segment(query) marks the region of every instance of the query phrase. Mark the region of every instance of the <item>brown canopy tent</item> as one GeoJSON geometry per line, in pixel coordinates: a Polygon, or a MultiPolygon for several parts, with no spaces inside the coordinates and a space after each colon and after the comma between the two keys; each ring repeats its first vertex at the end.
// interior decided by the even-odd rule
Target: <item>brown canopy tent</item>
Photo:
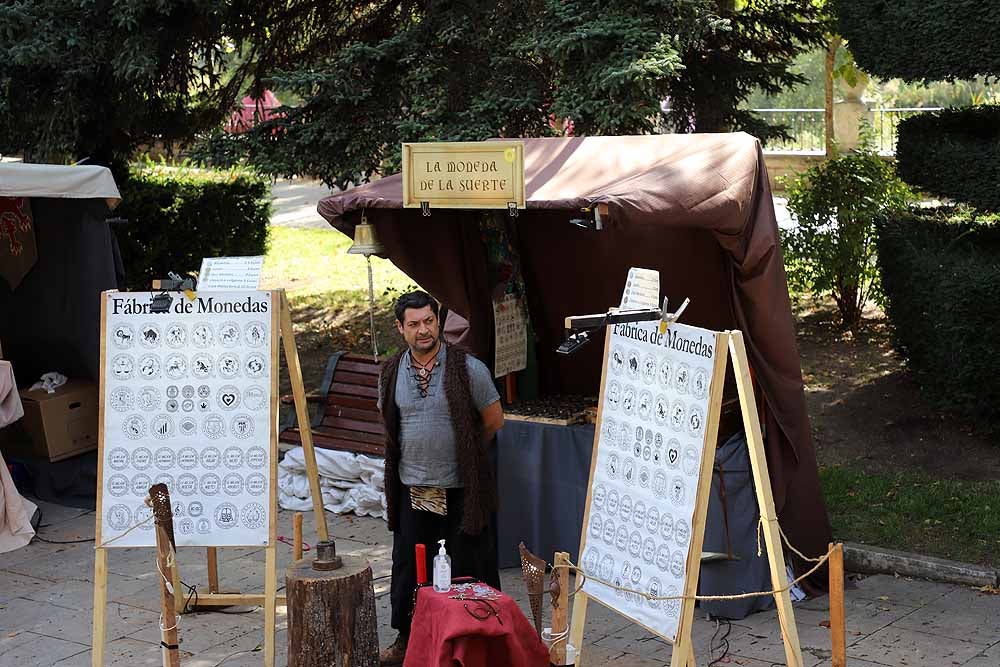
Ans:
{"type": "MultiPolygon", "coordinates": [[[[568,359],[553,352],[563,337],[563,319],[568,315],[601,312],[618,303],[629,266],[659,270],[662,290],[675,307],[687,296],[692,300],[682,319],[689,324],[718,330],[736,327],[744,332],[755,376],[763,398],[768,461],[779,519],[791,542],[808,556],[824,554],[832,533],[821,494],[804,395],[795,332],[770,188],[759,142],[749,134],[721,134],[525,139],[526,208],[516,220],[516,237],[532,322],[538,341],[537,352],[543,393],[597,393],[603,345],[595,344],[568,359]],[[586,230],[567,223],[582,210],[606,203],[610,217],[601,231],[586,230]]],[[[437,210],[422,218],[420,209],[403,209],[402,177],[396,174],[320,201],[318,212],[341,232],[350,235],[365,210],[393,263],[470,322],[469,346],[481,359],[491,359],[492,313],[486,254],[479,230],[467,211],[437,210]]]]}

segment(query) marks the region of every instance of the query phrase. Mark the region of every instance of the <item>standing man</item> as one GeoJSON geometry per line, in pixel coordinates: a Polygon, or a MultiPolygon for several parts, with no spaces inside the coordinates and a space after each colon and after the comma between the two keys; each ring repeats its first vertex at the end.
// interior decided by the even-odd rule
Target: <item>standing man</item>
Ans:
{"type": "Polygon", "coordinates": [[[440,539],[444,539],[452,562],[452,577],[472,576],[499,589],[495,526],[492,521],[497,503],[493,466],[486,450],[504,421],[499,396],[487,366],[460,348],[447,345],[441,340],[438,303],[425,292],[417,291],[401,295],[395,306],[396,324],[408,347],[383,363],[379,384],[379,404],[386,430],[385,483],[388,526],[393,532],[391,595],[391,626],[399,631],[396,641],[380,653],[381,666],[402,664],[410,631],[410,615],[416,581],[415,544],[426,544],[428,573],[440,539]]]}

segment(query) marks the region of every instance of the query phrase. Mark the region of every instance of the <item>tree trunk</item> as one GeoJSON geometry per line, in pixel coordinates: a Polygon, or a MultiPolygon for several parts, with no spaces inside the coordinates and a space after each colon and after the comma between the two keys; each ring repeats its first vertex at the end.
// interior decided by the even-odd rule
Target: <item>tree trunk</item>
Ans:
{"type": "Polygon", "coordinates": [[[301,560],[290,566],[286,572],[288,623],[288,667],[378,667],[378,645],[376,611],[371,568],[366,560],[350,556],[342,556],[344,566],[334,571],[318,571],[313,569],[311,560],[301,560]]]}
{"type": "Polygon", "coordinates": [[[836,54],[843,39],[838,35],[832,35],[829,39],[825,63],[825,108],[824,112],[825,124],[825,149],[826,157],[832,158],[836,150],[833,115],[833,73],[836,54]]]}

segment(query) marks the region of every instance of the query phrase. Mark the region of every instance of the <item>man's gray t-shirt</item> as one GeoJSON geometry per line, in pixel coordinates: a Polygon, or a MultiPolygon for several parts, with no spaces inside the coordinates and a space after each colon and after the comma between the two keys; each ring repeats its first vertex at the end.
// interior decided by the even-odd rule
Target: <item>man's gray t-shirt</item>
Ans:
{"type": "MultiPolygon", "coordinates": [[[[421,396],[411,361],[410,352],[406,352],[400,362],[396,382],[395,400],[400,414],[400,443],[401,453],[399,472],[401,482],[408,486],[429,486],[453,488],[462,486],[456,455],[455,434],[444,389],[444,378],[446,366],[446,349],[442,342],[431,377],[426,397],[421,396]]],[[[477,410],[482,410],[500,399],[488,368],[473,356],[467,354],[466,359],[472,401],[477,410]]]]}

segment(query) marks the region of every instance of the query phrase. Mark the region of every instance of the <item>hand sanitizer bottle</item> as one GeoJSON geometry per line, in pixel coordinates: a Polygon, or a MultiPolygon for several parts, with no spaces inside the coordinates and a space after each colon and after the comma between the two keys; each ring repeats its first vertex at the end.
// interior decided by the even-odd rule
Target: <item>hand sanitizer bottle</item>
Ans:
{"type": "Polygon", "coordinates": [[[440,546],[438,554],[434,559],[433,566],[433,586],[435,591],[440,592],[449,592],[451,584],[451,557],[446,553],[445,546],[445,539],[438,540],[440,546]]]}

